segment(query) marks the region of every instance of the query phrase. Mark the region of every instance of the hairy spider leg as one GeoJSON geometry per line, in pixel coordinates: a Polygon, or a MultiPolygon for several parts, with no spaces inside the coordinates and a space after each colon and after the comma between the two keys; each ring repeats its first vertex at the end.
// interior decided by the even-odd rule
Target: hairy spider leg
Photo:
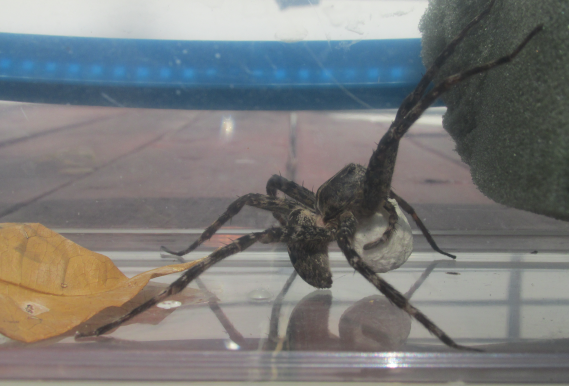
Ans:
{"type": "Polygon", "coordinates": [[[399,206],[409,214],[413,219],[422,232],[427,241],[430,245],[432,249],[439,253],[447,256],[453,259],[456,259],[456,256],[446,252],[440,249],[434,240],[432,236],[417,214],[414,209],[409,203],[399,196],[392,190],[390,192],[390,198],[395,199],[399,206]]]}
{"type": "Polygon", "coordinates": [[[166,252],[178,256],[182,256],[194,250],[205,241],[211,238],[219,229],[222,225],[234,216],[239,213],[242,208],[246,205],[269,211],[287,216],[297,207],[296,203],[290,200],[277,198],[255,193],[251,193],[243,196],[234,201],[222,215],[203,232],[197,240],[184,250],[176,252],[162,246],[161,249],[166,252]]]}
{"type": "Polygon", "coordinates": [[[278,190],[286,194],[286,195],[299,202],[308,208],[314,211],[316,208],[316,197],[313,192],[302,186],[279,175],[274,174],[267,182],[266,188],[268,196],[276,197],[277,191],[278,190]]]}
{"type": "Polygon", "coordinates": [[[391,237],[395,231],[395,227],[398,220],[398,216],[395,208],[392,203],[385,199],[384,205],[383,205],[389,216],[388,219],[388,224],[382,236],[376,240],[364,245],[363,250],[369,250],[375,248],[380,245],[388,241],[391,237]]]}
{"type": "Polygon", "coordinates": [[[419,310],[410,304],[404,295],[373,271],[363,260],[355,250],[352,245],[352,241],[356,231],[356,225],[357,221],[351,212],[347,212],[342,215],[340,225],[340,229],[337,236],[337,242],[340,248],[346,257],[350,265],[380,291],[391,302],[414,318],[426,328],[431,333],[448,346],[457,349],[473,351],[479,351],[481,350],[459,345],[419,310]]]}
{"type": "Polygon", "coordinates": [[[248,248],[257,242],[268,243],[287,241],[286,233],[283,228],[270,228],[262,232],[256,232],[240,237],[229,244],[216,250],[204,259],[183,273],[183,275],[171,284],[164,290],[146,302],[114,321],[87,333],[79,333],[75,336],[79,338],[91,336],[99,336],[117,327],[141,313],[147,310],[165,299],[182,291],[193,280],[199,276],[209,268],[227,257],[238,253],[248,248]]]}
{"type": "Polygon", "coordinates": [[[442,81],[420,99],[417,103],[396,126],[392,124],[387,133],[383,136],[378,145],[377,149],[370,160],[369,172],[372,163],[375,165],[382,162],[383,157],[381,153],[383,149],[387,149],[397,145],[402,137],[412,125],[431,104],[439,97],[457,84],[473,76],[487,71],[501,65],[508,63],[514,59],[534,36],[543,30],[543,25],[539,25],[532,30],[513,52],[490,62],[472,68],[463,72],[452,75],[442,81]]]}
{"type": "Polygon", "coordinates": [[[414,107],[417,102],[423,95],[430,84],[433,80],[439,70],[445,62],[454,52],[459,43],[463,40],[472,27],[473,27],[489,14],[491,9],[497,0],[491,0],[482,12],[477,16],[466,26],[460,32],[443,50],[438,56],[423,76],[413,91],[405,98],[397,112],[394,124],[396,124],[414,107]]]}
{"type": "MultiPolygon", "coordinates": [[[[398,141],[390,144],[390,147],[383,146],[379,146],[370,159],[365,177],[364,196],[364,209],[373,214],[382,201],[386,199],[390,190],[392,177],[399,144],[398,141]]],[[[426,72],[416,87],[404,100],[399,108],[394,121],[391,125],[389,131],[398,126],[401,122],[416,105],[421,98],[441,67],[449,56],[451,56],[457,46],[465,37],[469,30],[483,19],[489,13],[496,0],[491,0],[483,11],[476,17],[446,46],[426,72]]]]}
{"type": "MultiPolygon", "coordinates": [[[[293,199],[306,206],[311,211],[315,212],[316,206],[316,198],[314,193],[300,185],[281,176],[275,174],[267,181],[266,188],[267,194],[272,197],[277,197],[277,190],[281,191],[293,199]]],[[[280,213],[273,212],[273,217],[283,226],[285,226],[287,221],[280,213]]]]}
{"type": "Polygon", "coordinates": [[[390,190],[391,181],[395,160],[400,139],[429,106],[441,95],[449,90],[455,85],[469,78],[474,75],[482,73],[498,66],[512,61],[532,38],[543,29],[543,25],[539,25],[531,31],[512,53],[490,62],[450,76],[445,79],[424,95],[406,115],[398,121],[394,121],[387,132],[381,139],[369,162],[365,178],[363,208],[370,211],[381,203],[382,199],[386,198],[390,190]]]}

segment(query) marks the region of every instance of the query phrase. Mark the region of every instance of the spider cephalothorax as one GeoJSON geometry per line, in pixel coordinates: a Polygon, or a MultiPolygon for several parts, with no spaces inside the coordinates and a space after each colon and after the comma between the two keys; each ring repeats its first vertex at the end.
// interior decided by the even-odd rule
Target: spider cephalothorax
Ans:
{"type": "Polygon", "coordinates": [[[365,210],[361,205],[363,198],[363,191],[365,183],[365,176],[366,168],[360,165],[350,163],[318,188],[316,195],[316,206],[325,223],[338,217],[342,212],[351,211],[356,217],[363,216],[371,216],[376,210],[365,210]]]}
{"type": "Polygon", "coordinates": [[[410,214],[433,248],[444,255],[453,256],[439,249],[411,206],[391,190],[391,182],[400,140],[410,127],[437,98],[456,84],[470,77],[511,61],[543,27],[537,26],[512,53],[493,61],[450,76],[428,91],[428,87],[440,68],[473,26],[488,14],[496,0],[491,0],[485,10],[468,24],[460,34],[445,48],[427,71],[414,90],[403,101],[387,133],[382,137],[367,166],[349,164],[323,184],[315,194],[307,189],[278,175],[271,176],[267,184],[267,195],[251,193],[239,198],[185,250],[175,252],[163,247],[165,251],[178,256],[185,255],[213,236],[222,225],[238,213],[246,205],[272,212],[280,226],[242,236],[231,243],[219,248],[188,270],[177,280],[161,293],[117,320],[83,336],[99,335],[116,327],[171,295],[179,292],[208,268],[225,258],[246,249],[257,242],[265,243],[286,242],[291,261],[298,274],[308,283],[317,288],[328,288],[333,284],[328,259],[328,243],[335,241],[352,267],[364,277],[394,304],[410,315],[448,346],[463,349],[469,349],[456,343],[422,313],[408,302],[405,296],[380,277],[377,273],[396,268],[403,263],[410,253],[410,249],[400,248],[396,257],[388,256],[388,263],[375,266],[363,258],[364,253],[394,242],[393,236],[400,217],[397,213],[396,205],[410,214]],[[386,218],[387,224],[383,231],[364,243],[359,251],[357,246],[361,239],[362,225],[382,216],[386,218]],[[288,198],[277,198],[277,191],[284,193],[288,198]]]}

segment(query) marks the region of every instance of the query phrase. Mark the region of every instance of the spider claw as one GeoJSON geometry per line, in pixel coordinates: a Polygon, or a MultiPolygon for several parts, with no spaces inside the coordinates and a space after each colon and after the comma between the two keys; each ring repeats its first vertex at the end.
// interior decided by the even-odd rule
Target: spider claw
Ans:
{"type": "Polygon", "coordinates": [[[456,256],[452,254],[445,252],[441,250],[441,251],[438,252],[440,253],[451,258],[452,259],[456,259],[456,256]]]}
{"type": "Polygon", "coordinates": [[[183,253],[181,252],[177,252],[173,251],[168,248],[164,246],[161,246],[160,249],[172,255],[179,256],[183,256],[183,253]]]}

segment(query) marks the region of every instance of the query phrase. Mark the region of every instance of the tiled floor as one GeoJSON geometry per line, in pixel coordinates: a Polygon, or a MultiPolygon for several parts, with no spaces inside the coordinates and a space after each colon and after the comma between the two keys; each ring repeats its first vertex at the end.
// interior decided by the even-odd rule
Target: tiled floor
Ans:
{"type": "MultiPolygon", "coordinates": [[[[291,122],[293,112],[245,112],[154,110],[21,104],[0,104],[0,221],[39,222],[54,228],[149,229],[203,228],[212,222],[235,197],[250,192],[264,192],[266,180],[274,173],[281,173],[314,190],[348,162],[366,164],[373,148],[393,118],[393,111],[365,112],[297,112],[294,131],[291,122]]],[[[453,149],[453,143],[440,125],[440,110],[434,110],[415,125],[401,143],[393,185],[396,191],[414,205],[429,227],[434,231],[465,230],[510,230],[569,231],[569,226],[565,223],[496,205],[482,195],[472,183],[467,166],[460,161],[453,149]]],[[[246,209],[234,219],[232,226],[255,228],[265,227],[273,221],[268,213],[246,209]]]]}

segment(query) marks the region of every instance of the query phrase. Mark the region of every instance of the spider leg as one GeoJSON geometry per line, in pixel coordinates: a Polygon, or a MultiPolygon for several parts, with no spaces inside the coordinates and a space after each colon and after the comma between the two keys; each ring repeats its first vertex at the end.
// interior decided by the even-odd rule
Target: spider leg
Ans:
{"type": "MultiPolygon", "coordinates": [[[[275,174],[267,181],[266,190],[268,195],[272,197],[277,197],[277,190],[281,191],[293,199],[306,206],[310,210],[314,211],[316,204],[316,198],[314,193],[300,185],[281,176],[275,174]]],[[[280,214],[273,212],[273,216],[277,219],[282,226],[286,226],[286,219],[280,214]]]]}
{"type": "MultiPolygon", "coordinates": [[[[420,219],[412,206],[392,190],[390,192],[390,198],[395,199],[399,206],[409,214],[413,219],[422,232],[425,237],[432,248],[435,251],[456,260],[456,256],[446,252],[440,249],[434,240],[432,236],[426,227],[420,219]]],[[[389,215],[388,225],[381,237],[377,240],[364,245],[363,249],[367,250],[375,248],[381,244],[387,242],[391,237],[395,231],[395,227],[398,220],[398,216],[393,205],[389,201],[385,201],[384,206],[389,215]]]]}
{"type": "MultiPolygon", "coordinates": [[[[416,104],[401,120],[399,124],[391,126],[378,145],[378,151],[384,141],[386,145],[394,141],[399,141],[411,126],[434,101],[457,84],[473,76],[490,70],[501,65],[511,62],[523,49],[535,35],[543,30],[543,25],[539,25],[533,29],[517,47],[509,54],[492,61],[450,76],[439,83],[431,90],[422,97],[416,104]]],[[[377,155],[373,154],[372,159],[377,155]]]]}
{"type": "Polygon", "coordinates": [[[197,240],[184,250],[176,252],[162,246],[161,249],[168,253],[179,256],[182,256],[194,250],[205,241],[211,238],[219,229],[222,225],[238,213],[246,205],[255,207],[266,210],[286,216],[298,206],[293,201],[286,199],[281,199],[260,194],[250,193],[239,198],[231,204],[225,212],[212,224],[203,232],[197,240]]]}
{"type": "MultiPolygon", "coordinates": [[[[381,141],[369,162],[365,180],[363,209],[370,215],[374,213],[381,202],[387,198],[390,188],[399,144],[398,140],[387,146],[382,146],[380,149],[381,141]]],[[[414,90],[404,99],[388,132],[384,137],[391,131],[401,123],[401,122],[416,105],[421,98],[439,70],[446,60],[465,37],[469,30],[483,19],[487,15],[488,15],[496,0],[491,0],[483,11],[476,17],[446,46],[423,76],[414,90]]]]}
{"type": "Polygon", "coordinates": [[[92,336],[99,336],[117,327],[141,313],[152,307],[170,296],[181,292],[189,283],[200,275],[209,268],[227,257],[245,250],[256,242],[267,243],[286,241],[287,236],[282,228],[271,228],[261,232],[256,232],[240,237],[229,244],[216,250],[200,262],[184,272],[184,274],[163,291],[149,300],[118,319],[91,332],[82,334],[80,333],[75,336],[78,338],[92,336]]]}
{"type": "Polygon", "coordinates": [[[498,59],[448,77],[428,92],[401,118],[394,121],[387,132],[381,139],[369,162],[365,177],[364,192],[364,198],[362,204],[362,209],[370,214],[374,213],[381,202],[387,198],[390,191],[392,178],[399,142],[402,137],[412,125],[437,98],[457,84],[469,78],[474,75],[482,73],[498,66],[512,61],[532,38],[543,29],[543,24],[532,30],[513,52],[498,59]]]}
{"type": "Polygon", "coordinates": [[[384,209],[388,212],[389,216],[388,221],[388,225],[381,237],[374,241],[364,245],[363,249],[366,250],[372,249],[388,241],[391,237],[395,231],[395,227],[398,220],[398,216],[395,208],[392,203],[387,200],[384,203],[384,209]]]}
{"type": "Polygon", "coordinates": [[[397,122],[404,117],[423,95],[425,91],[434,78],[436,74],[445,62],[454,52],[459,43],[464,39],[469,30],[482,20],[486,16],[488,15],[496,0],[491,0],[483,11],[468,24],[443,50],[438,56],[423,76],[414,90],[405,98],[397,112],[395,122],[397,122]]]}
{"type": "Polygon", "coordinates": [[[268,181],[266,187],[267,193],[269,196],[276,197],[277,191],[278,189],[293,199],[301,203],[308,208],[314,210],[316,206],[316,197],[313,192],[302,186],[279,175],[274,174],[268,181]]]}
{"type": "Polygon", "coordinates": [[[422,232],[424,236],[434,251],[449,257],[456,260],[456,256],[446,252],[440,249],[434,240],[432,236],[426,227],[420,219],[412,206],[402,198],[396,194],[392,189],[390,192],[390,198],[395,199],[399,206],[404,210],[410,215],[411,215],[416,224],[422,232]]]}
{"type": "Polygon", "coordinates": [[[481,351],[477,349],[459,345],[420,311],[409,303],[405,296],[374,272],[363,260],[353,248],[352,242],[356,229],[357,221],[351,212],[347,212],[342,215],[337,241],[340,248],[346,257],[350,265],[379,290],[385,296],[394,304],[414,318],[426,328],[431,333],[448,346],[457,349],[473,351],[481,351]]]}

